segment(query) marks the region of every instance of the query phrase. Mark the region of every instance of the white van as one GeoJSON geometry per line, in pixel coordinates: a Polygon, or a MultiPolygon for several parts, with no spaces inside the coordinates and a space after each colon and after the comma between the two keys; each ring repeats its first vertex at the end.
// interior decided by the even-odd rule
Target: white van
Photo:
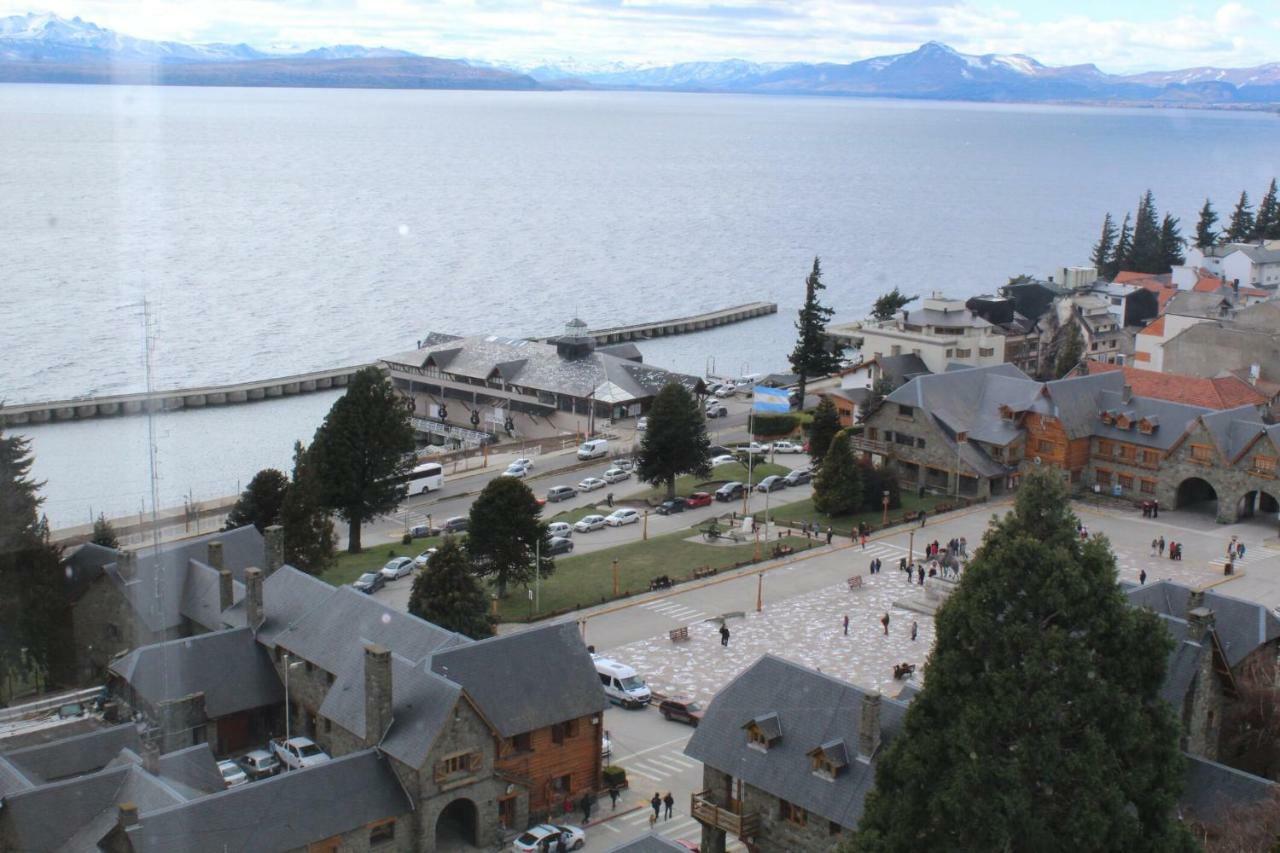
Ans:
{"type": "Polygon", "coordinates": [[[608,442],[604,439],[594,439],[583,442],[578,449],[577,456],[580,460],[586,460],[608,456],[608,442]]]}
{"type": "Polygon", "coordinates": [[[651,692],[633,668],[608,658],[591,655],[605,692],[609,700],[628,708],[638,708],[651,703],[651,692]]]}

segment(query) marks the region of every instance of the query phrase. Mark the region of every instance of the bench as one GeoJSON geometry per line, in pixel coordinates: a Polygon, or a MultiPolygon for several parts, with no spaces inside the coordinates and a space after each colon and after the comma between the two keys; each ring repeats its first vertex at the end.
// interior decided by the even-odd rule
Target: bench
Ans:
{"type": "Polygon", "coordinates": [[[901,680],[912,675],[917,667],[913,664],[907,663],[904,663],[894,666],[894,676],[895,680],[901,680]]]}
{"type": "Polygon", "coordinates": [[[696,580],[712,576],[717,573],[718,569],[710,566],[702,566],[704,567],[695,568],[693,572],[693,578],[696,580]]]}
{"type": "Polygon", "coordinates": [[[860,576],[852,576],[847,579],[848,589],[851,591],[862,588],[863,584],[863,578],[860,576]]]}
{"type": "Polygon", "coordinates": [[[775,545],[772,552],[772,556],[777,557],[788,556],[794,554],[794,548],[789,545],[775,545]]]}
{"type": "Polygon", "coordinates": [[[669,631],[669,637],[672,642],[678,642],[689,640],[688,626],[678,628],[669,631]]]}

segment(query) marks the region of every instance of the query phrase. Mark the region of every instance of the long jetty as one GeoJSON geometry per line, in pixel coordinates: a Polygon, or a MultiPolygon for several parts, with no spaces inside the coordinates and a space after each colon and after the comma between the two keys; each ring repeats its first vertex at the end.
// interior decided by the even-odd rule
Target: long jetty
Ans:
{"type": "MultiPolygon", "coordinates": [[[[270,379],[225,385],[94,397],[84,397],[53,401],[0,406],[0,423],[6,426],[17,426],[159,412],[169,412],[258,401],[345,387],[353,374],[370,365],[361,364],[270,379]]],[[[768,302],[754,302],[686,317],[620,326],[589,331],[598,344],[603,345],[690,333],[777,313],[777,304],[768,302]]]]}

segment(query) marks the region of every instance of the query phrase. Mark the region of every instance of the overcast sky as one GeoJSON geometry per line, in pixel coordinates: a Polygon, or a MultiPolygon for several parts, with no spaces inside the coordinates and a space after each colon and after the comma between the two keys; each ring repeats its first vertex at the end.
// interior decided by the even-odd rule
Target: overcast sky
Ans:
{"type": "Polygon", "coordinates": [[[572,58],[589,63],[612,61],[655,63],[736,58],[760,61],[848,61],[913,49],[924,41],[939,40],[967,53],[1025,53],[1051,65],[1093,62],[1107,72],[1123,72],[1207,65],[1244,66],[1280,60],[1280,0],[1065,0],[889,0],[877,4],[852,0],[80,0],[37,7],[10,0],[0,0],[0,15],[44,11],[83,18],[132,36],[193,42],[246,42],[258,47],[309,46],[342,43],[396,47],[430,55],[528,63],[572,58]]]}

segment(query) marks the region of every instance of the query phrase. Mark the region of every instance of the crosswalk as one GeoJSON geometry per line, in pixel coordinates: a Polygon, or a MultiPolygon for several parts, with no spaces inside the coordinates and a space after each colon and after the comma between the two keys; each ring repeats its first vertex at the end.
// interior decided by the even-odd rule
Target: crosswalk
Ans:
{"type": "Polygon", "coordinates": [[[679,749],[671,749],[656,753],[645,753],[643,757],[623,759],[618,762],[620,766],[627,770],[628,777],[636,777],[645,782],[660,784],[675,775],[687,773],[692,770],[701,773],[701,764],[689,758],[679,749]]]}
{"type": "Polygon", "coordinates": [[[707,612],[680,604],[666,599],[662,599],[641,603],[639,607],[670,618],[678,622],[686,624],[702,620],[710,616],[707,612]]]}
{"type": "MultiPolygon", "coordinates": [[[[660,818],[653,825],[653,831],[666,838],[675,841],[688,841],[697,844],[701,837],[701,824],[690,816],[675,813],[670,819],[660,818]]],[[[599,825],[615,834],[631,834],[637,831],[646,831],[654,812],[649,808],[644,808],[626,815],[616,820],[599,825]]],[[[735,838],[730,837],[726,839],[726,853],[738,853],[746,850],[745,844],[735,838]]]]}

